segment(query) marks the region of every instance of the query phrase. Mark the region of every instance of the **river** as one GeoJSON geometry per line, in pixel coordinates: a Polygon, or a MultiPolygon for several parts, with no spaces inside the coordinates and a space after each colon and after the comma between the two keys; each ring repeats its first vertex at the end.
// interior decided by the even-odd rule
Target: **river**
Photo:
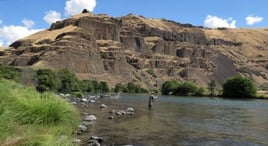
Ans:
{"type": "Polygon", "coordinates": [[[104,144],[109,145],[123,145],[128,144],[138,146],[165,146],[170,145],[195,146],[212,146],[216,145],[237,146],[255,146],[268,145],[268,100],[234,100],[217,98],[199,97],[177,97],[161,96],[155,101],[151,110],[147,108],[148,95],[121,95],[119,99],[103,99],[94,104],[90,104],[88,107],[80,108],[81,112],[86,112],[96,115],[98,119],[90,128],[89,132],[80,136],[81,139],[85,139],[93,135],[96,135],[104,138],[104,144]],[[132,106],[135,110],[135,115],[131,116],[116,117],[112,120],[108,119],[110,115],[108,110],[115,109],[116,111],[125,109],[132,106]],[[100,104],[105,104],[110,107],[107,109],[99,109],[100,104]]]}

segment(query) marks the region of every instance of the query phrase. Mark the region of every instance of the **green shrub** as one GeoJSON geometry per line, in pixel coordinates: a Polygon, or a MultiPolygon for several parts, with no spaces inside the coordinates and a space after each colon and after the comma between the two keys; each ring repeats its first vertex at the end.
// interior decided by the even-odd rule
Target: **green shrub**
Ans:
{"type": "Polygon", "coordinates": [[[129,93],[148,93],[148,90],[145,89],[140,86],[130,82],[128,83],[125,85],[126,84],[117,83],[115,86],[114,91],[117,92],[122,91],[120,92],[129,93]]]}
{"type": "Polygon", "coordinates": [[[37,82],[37,86],[36,89],[41,92],[50,91],[57,91],[59,87],[59,80],[56,74],[56,73],[49,69],[38,69],[36,73],[37,82]]]}
{"type": "Polygon", "coordinates": [[[199,87],[193,95],[194,96],[204,96],[205,94],[205,89],[202,87],[200,87],[200,89],[199,87]]]}
{"type": "Polygon", "coordinates": [[[92,80],[91,83],[93,87],[93,92],[99,92],[99,84],[97,80],[92,80]]]}
{"type": "Polygon", "coordinates": [[[0,65],[0,78],[4,78],[6,79],[18,81],[20,74],[19,70],[14,67],[15,66],[4,65],[0,65]]]}
{"type": "Polygon", "coordinates": [[[71,93],[73,91],[77,91],[81,90],[79,88],[79,84],[78,80],[75,75],[76,74],[72,73],[66,69],[62,69],[58,72],[58,76],[60,81],[59,92],[67,93],[71,93]]]}
{"type": "Polygon", "coordinates": [[[83,81],[79,81],[79,88],[80,88],[82,92],[93,92],[94,88],[93,90],[93,85],[92,81],[88,80],[81,80],[83,81]]]}
{"type": "Polygon", "coordinates": [[[118,83],[115,85],[114,92],[124,91],[123,90],[124,86],[122,85],[124,84],[118,83]]]}
{"type": "Polygon", "coordinates": [[[135,84],[131,82],[129,82],[128,84],[127,82],[126,88],[128,93],[148,93],[148,90],[147,90],[143,88],[138,85],[135,84]]]}
{"type": "Polygon", "coordinates": [[[107,83],[103,81],[100,81],[99,84],[99,90],[103,92],[109,92],[110,89],[109,88],[107,83]]]}
{"type": "Polygon", "coordinates": [[[179,82],[175,80],[170,80],[172,81],[168,81],[164,82],[163,86],[162,84],[161,93],[164,95],[175,95],[177,89],[180,85],[180,84],[179,82]]]}
{"type": "Polygon", "coordinates": [[[192,83],[190,82],[185,82],[183,83],[178,87],[176,91],[176,95],[186,96],[190,96],[195,95],[195,92],[196,94],[198,88],[192,83]]]}
{"type": "Polygon", "coordinates": [[[251,79],[239,76],[235,76],[228,79],[227,80],[224,84],[223,87],[223,92],[222,96],[224,97],[233,98],[251,98],[256,97],[256,88],[253,83],[251,79]]]}
{"type": "Polygon", "coordinates": [[[162,85],[161,92],[164,95],[171,95],[188,96],[203,96],[205,91],[205,89],[201,87],[199,88],[194,84],[190,82],[186,82],[180,83],[178,81],[174,80],[169,80],[171,81],[167,81],[162,85]]]}

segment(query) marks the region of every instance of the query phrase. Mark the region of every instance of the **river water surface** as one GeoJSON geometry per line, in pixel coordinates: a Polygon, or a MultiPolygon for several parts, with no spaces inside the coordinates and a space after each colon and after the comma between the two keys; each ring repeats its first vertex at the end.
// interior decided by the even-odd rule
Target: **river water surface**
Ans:
{"type": "Polygon", "coordinates": [[[195,97],[176,97],[160,96],[154,104],[150,111],[147,106],[148,95],[121,95],[119,99],[103,99],[94,104],[89,104],[89,106],[81,109],[81,112],[86,112],[96,115],[97,120],[91,127],[89,132],[81,136],[82,139],[94,135],[99,136],[104,138],[104,144],[109,145],[123,145],[127,144],[140,146],[149,146],[153,145],[160,146],[174,145],[209,146],[219,145],[234,146],[249,146],[268,145],[268,100],[233,100],[217,98],[195,97]],[[116,117],[112,120],[109,120],[109,110],[114,109],[117,111],[128,107],[133,107],[135,110],[135,115],[131,116],[116,117]],[[99,108],[100,104],[106,104],[110,108],[102,110],[99,108]]]}

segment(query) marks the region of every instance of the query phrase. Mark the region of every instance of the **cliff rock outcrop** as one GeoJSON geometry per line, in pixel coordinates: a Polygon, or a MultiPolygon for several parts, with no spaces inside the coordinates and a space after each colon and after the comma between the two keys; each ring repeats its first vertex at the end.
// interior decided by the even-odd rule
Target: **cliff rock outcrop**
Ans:
{"type": "Polygon", "coordinates": [[[150,19],[131,14],[119,18],[115,18],[102,14],[83,13],[65,20],[56,22],[47,30],[42,31],[17,41],[10,45],[9,49],[0,50],[0,64],[8,64],[23,67],[44,68],[59,69],[66,68],[76,73],[80,79],[94,79],[107,81],[110,86],[120,82],[122,83],[133,82],[147,88],[159,88],[165,80],[174,79],[183,81],[190,80],[205,87],[209,81],[214,80],[221,84],[229,77],[239,74],[250,77],[260,86],[268,83],[268,60],[266,56],[268,55],[268,29],[211,29],[194,26],[190,24],[181,24],[173,21],[162,19],[150,19]],[[153,71],[154,75],[148,73],[148,70],[153,71]]]}

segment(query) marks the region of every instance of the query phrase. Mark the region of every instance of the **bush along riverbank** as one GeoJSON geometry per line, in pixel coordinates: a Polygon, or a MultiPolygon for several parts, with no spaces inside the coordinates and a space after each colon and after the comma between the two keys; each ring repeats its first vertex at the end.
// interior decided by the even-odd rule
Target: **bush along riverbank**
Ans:
{"type": "Polygon", "coordinates": [[[0,142],[1,146],[20,145],[36,145],[40,146],[59,145],[63,145],[65,146],[72,145],[73,139],[73,134],[76,129],[79,122],[79,115],[77,111],[73,106],[63,99],[52,93],[46,92],[41,94],[37,92],[34,88],[26,87],[20,84],[4,79],[0,79],[0,142]]]}

